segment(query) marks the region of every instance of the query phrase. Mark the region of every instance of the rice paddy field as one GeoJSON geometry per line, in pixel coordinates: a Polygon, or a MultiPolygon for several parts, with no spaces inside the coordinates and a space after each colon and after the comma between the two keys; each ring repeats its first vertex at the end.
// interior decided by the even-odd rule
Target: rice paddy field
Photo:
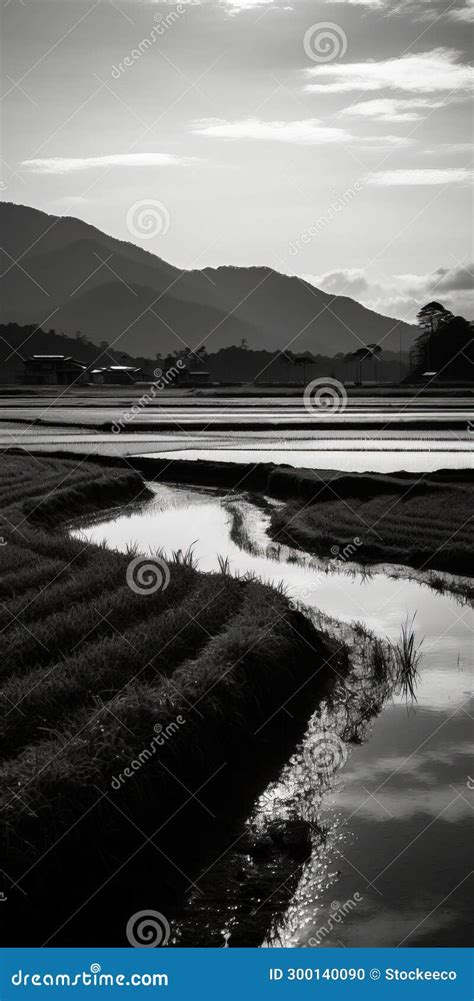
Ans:
{"type": "MultiPolygon", "coordinates": [[[[306,921],[314,922],[335,879],[347,882],[348,874],[338,862],[339,823],[323,819],[336,774],[351,753],[367,755],[370,774],[385,760],[384,723],[394,717],[397,744],[419,740],[419,723],[431,726],[431,705],[416,717],[406,709],[441,688],[439,711],[446,727],[454,712],[443,704],[446,685],[462,720],[468,624],[463,619],[473,580],[444,573],[465,571],[469,551],[472,487],[467,473],[367,475],[256,464],[169,462],[140,458],[132,461],[15,452],[0,456],[0,807],[2,940],[9,945],[124,945],[129,919],[151,905],[172,924],[172,945],[230,944],[259,946],[300,937],[306,921]],[[429,571],[424,580],[399,580],[393,568],[360,566],[381,559],[429,571]],[[370,735],[380,716],[382,747],[373,760],[370,735]],[[331,880],[322,886],[327,854],[331,880]],[[421,617],[429,642],[414,627],[421,617]]],[[[388,870],[417,832],[418,814],[408,824],[390,824],[390,836],[374,839],[385,846],[388,870]]],[[[367,871],[373,821],[359,830],[357,872],[367,871]]],[[[464,825],[450,823],[458,842],[455,859],[465,860],[464,825]]],[[[404,788],[390,805],[403,817],[412,791],[404,788]]],[[[444,860],[447,880],[458,880],[457,868],[444,860]]],[[[430,873],[426,891],[435,902],[437,882],[430,873]]],[[[463,901],[457,911],[456,928],[466,928],[463,901]]],[[[443,762],[443,749],[433,745],[430,759],[443,762]]],[[[408,906],[412,879],[404,873],[408,906]]],[[[432,783],[422,763],[422,782],[432,783]]]]}
{"type": "Polygon", "coordinates": [[[401,486],[393,480],[393,493],[389,488],[381,494],[358,496],[356,491],[346,499],[337,497],[337,484],[332,497],[308,502],[291,501],[273,514],[271,534],[274,539],[325,556],[339,552],[364,563],[385,562],[401,564],[422,570],[430,569],[468,575],[472,568],[472,554],[474,546],[474,526],[472,514],[474,495],[473,485],[467,480],[460,483],[441,483],[427,476],[421,485],[416,479],[401,486]]]}
{"type": "Polygon", "coordinates": [[[223,560],[218,573],[199,573],[190,551],[175,551],[164,565],[160,586],[149,587],[147,563],[132,548],[124,554],[68,535],[67,528],[79,516],[116,505],[140,505],[149,495],[138,472],[57,458],[6,454],[1,457],[0,636],[0,819],[4,939],[10,944],[122,944],[127,919],[137,908],[150,881],[165,910],[192,885],[193,875],[208,859],[216,856],[245,808],[255,780],[246,764],[261,762],[259,782],[265,774],[265,762],[276,757],[264,725],[288,699],[285,719],[279,720],[277,755],[283,752],[309,691],[322,693],[347,666],[347,648],[322,634],[280,591],[250,577],[232,578],[223,560]]]}

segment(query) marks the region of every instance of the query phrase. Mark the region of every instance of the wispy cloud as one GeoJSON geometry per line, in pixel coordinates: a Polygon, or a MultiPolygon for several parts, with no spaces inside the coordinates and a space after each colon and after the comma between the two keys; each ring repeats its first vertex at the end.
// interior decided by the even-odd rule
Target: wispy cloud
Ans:
{"type": "Polygon", "coordinates": [[[360,117],[385,122],[410,122],[417,121],[422,118],[424,112],[444,107],[444,101],[436,101],[429,98],[416,97],[407,99],[385,98],[364,101],[341,109],[340,114],[349,116],[360,117]]]}
{"type": "Polygon", "coordinates": [[[182,157],[161,153],[138,153],[134,154],[117,154],[89,157],[58,157],[23,160],[19,166],[33,173],[56,174],[62,174],[105,167],[155,167],[182,166],[192,162],[192,158],[182,157]]]}
{"type": "Polygon", "coordinates": [[[474,0],[453,0],[447,5],[445,0],[330,0],[331,3],[345,4],[351,6],[361,6],[375,11],[382,10],[385,16],[396,17],[409,17],[412,21],[429,22],[441,20],[453,20],[470,21],[474,19],[474,0]]]}
{"type": "Polygon", "coordinates": [[[474,172],[468,168],[442,168],[438,169],[400,169],[374,172],[368,176],[367,183],[377,186],[413,186],[459,184],[467,184],[472,180],[474,172]]]}
{"type": "Polygon", "coordinates": [[[449,143],[442,142],[444,143],[438,143],[432,146],[425,147],[422,152],[426,155],[448,155],[465,154],[472,155],[472,143],[468,142],[462,143],[453,142],[449,143]]]}
{"type": "Polygon", "coordinates": [[[250,119],[231,121],[227,121],[223,119],[207,119],[195,124],[191,131],[195,134],[230,140],[262,140],[315,145],[325,143],[343,143],[351,139],[351,135],[339,127],[329,127],[321,123],[319,119],[314,118],[305,120],[289,121],[264,121],[257,119],[250,119]]]}
{"type": "Polygon", "coordinates": [[[220,5],[228,9],[230,13],[239,13],[246,11],[267,7],[275,4],[275,0],[219,0],[220,5]]]}
{"type": "Polygon", "coordinates": [[[354,91],[373,91],[385,88],[424,94],[446,91],[453,92],[468,90],[472,81],[472,69],[459,61],[461,55],[456,49],[438,48],[429,52],[414,54],[410,53],[400,57],[380,61],[321,65],[305,70],[311,81],[305,88],[307,92],[332,93],[354,91]]]}
{"type": "Polygon", "coordinates": [[[211,119],[196,123],[191,130],[195,134],[227,140],[246,140],[269,141],[307,145],[339,144],[354,145],[362,145],[371,147],[396,146],[405,146],[410,144],[410,140],[395,135],[363,137],[356,136],[338,127],[327,126],[317,118],[292,121],[264,121],[257,119],[230,121],[219,119],[211,119]]]}

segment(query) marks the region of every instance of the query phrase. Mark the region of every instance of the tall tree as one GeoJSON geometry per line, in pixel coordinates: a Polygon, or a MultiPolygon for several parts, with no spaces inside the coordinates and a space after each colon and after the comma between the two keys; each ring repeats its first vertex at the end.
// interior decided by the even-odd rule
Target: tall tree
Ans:
{"type": "Polygon", "coordinates": [[[370,351],[373,360],[374,366],[374,375],[375,383],[377,380],[377,362],[378,358],[382,352],[382,348],[378,345],[374,343],[368,344],[368,351],[370,351]]]}

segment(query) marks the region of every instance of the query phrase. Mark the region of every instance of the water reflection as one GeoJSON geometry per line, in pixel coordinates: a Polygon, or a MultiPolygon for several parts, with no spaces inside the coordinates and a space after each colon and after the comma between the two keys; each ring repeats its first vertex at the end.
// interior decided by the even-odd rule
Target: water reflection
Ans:
{"type": "Polygon", "coordinates": [[[356,570],[348,577],[344,567],[320,567],[314,560],[287,562],[292,552],[282,551],[282,563],[259,551],[268,544],[266,514],[242,500],[236,502],[244,520],[249,552],[231,540],[232,510],[229,500],[206,492],[160,486],[155,499],[139,510],[89,527],[85,536],[123,550],[134,541],[142,551],[184,549],[193,543],[200,570],[217,570],[218,554],[229,559],[232,573],[253,573],[274,584],[283,581],[290,599],[304,602],[316,618],[321,612],[344,623],[359,621],[382,638],[397,639],[401,623],[416,611],[416,634],[424,639],[420,678],[413,707],[382,683],[367,682],[362,659],[332,705],[324,705],[312,718],[302,742],[276,782],[272,783],[256,805],[251,823],[262,830],[275,818],[300,818],[311,825],[313,847],[289,908],[267,945],[304,946],[467,945],[470,916],[466,887],[471,860],[470,817],[474,796],[469,784],[473,702],[469,693],[469,667],[472,649],[472,609],[459,606],[450,594],[439,594],[413,580],[395,579],[377,571],[368,578],[356,570]],[[345,751],[320,771],[317,740],[327,731],[343,742],[345,751]],[[344,909],[345,902],[355,900],[355,905],[344,909]]]}
{"type": "Polygon", "coordinates": [[[310,443],[288,436],[286,441],[276,441],[270,446],[268,440],[254,440],[252,449],[248,448],[248,433],[245,442],[230,444],[228,439],[209,440],[201,447],[187,435],[181,447],[175,442],[160,447],[159,440],[155,441],[152,451],[143,447],[141,453],[144,457],[246,463],[256,462],[282,464],[301,468],[366,472],[391,473],[402,470],[409,472],[428,472],[450,468],[455,469],[472,468],[472,454],[469,440],[433,440],[427,445],[430,435],[426,433],[423,440],[393,439],[379,435],[371,439],[355,437],[348,442],[341,441],[340,449],[335,444],[334,435],[329,439],[313,436],[310,443]]]}

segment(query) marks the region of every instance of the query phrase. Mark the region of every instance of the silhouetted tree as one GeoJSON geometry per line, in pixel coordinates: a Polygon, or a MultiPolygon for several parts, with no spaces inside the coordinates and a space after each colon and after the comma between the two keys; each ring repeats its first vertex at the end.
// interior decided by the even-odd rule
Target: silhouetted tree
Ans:
{"type": "Polygon", "coordinates": [[[412,372],[415,376],[420,376],[427,370],[433,370],[445,379],[462,380],[471,380],[473,376],[474,355],[473,348],[473,333],[471,324],[461,316],[454,316],[439,303],[431,302],[420,310],[417,316],[418,321],[422,328],[422,334],[415,340],[410,356],[412,372]]]}
{"type": "Polygon", "coordinates": [[[377,362],[378,358],[382,352],[382,348],[378,345],[373,343],[368,345],[368,351],[370,351],[374,364],[374,377],[375,383],[377,380],[377,362]]]}

